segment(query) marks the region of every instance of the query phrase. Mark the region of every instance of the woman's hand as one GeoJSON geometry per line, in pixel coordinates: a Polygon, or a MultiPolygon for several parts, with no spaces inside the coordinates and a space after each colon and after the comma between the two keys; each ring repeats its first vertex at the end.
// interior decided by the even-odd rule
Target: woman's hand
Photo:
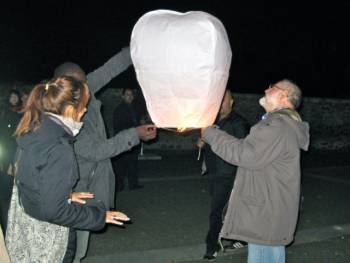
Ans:
{"type": "Polygon", "coordinates": [[[82,204],[86,204],[86,201],[83,199],[92,199],[94,198],[94,194],[89,192],[72,192],[70,197],[71,201],[76,202],[82,204]]]}
{"type": "Polygon", "coordinates": [[[123,225],[123,222],[126,222],[130,220],[130,218],[125,214],[121,212],[117,211],[107,211],[106,214],[106,223],[109,223],[119,225],[123,225]]]}

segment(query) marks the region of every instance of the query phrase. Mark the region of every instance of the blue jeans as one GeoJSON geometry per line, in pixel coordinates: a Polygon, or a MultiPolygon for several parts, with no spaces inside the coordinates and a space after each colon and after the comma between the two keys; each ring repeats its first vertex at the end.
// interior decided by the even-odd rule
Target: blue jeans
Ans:
{"type": "Polygon", "coordinates": [[[247,263],[285,263],[285,246],[270,246],[260,245],[248,243],[248,259],[247,263]]]}

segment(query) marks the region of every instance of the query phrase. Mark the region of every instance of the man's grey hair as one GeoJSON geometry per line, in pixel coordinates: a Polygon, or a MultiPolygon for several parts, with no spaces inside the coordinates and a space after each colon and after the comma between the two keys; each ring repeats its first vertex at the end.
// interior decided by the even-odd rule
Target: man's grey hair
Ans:
{"type": "Polygon", "coordinates": [[[288,96],[287,96],[290,103],[293,105],[294,109],[297,109],[300,105],[302,101],[302,92],[298,85],[292,81],[288,79],[283,79],[282,81],[287,89],[288,91],[288,96]]]}

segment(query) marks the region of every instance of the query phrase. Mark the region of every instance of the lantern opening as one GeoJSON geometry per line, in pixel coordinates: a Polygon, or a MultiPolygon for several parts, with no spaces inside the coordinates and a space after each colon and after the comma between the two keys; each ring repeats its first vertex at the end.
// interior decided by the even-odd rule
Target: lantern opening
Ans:
{"type": "Polygon", "coordinates": [[[185,131],[186,129],[186,127],[179,127],[175,130],[178,132],[180,132],[180,133],[185,131]]]}

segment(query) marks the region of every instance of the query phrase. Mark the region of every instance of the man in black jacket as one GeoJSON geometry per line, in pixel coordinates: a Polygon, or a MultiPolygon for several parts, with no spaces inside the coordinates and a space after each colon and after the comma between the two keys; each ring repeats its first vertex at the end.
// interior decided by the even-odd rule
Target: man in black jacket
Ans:
{"type": "Polygon", "coordinates": [[[6,233],[7,223],[7,217],[11,199],[13,183],[12,169],[13,167],[13,158],[15,154],[17,146],[16,139],[13,135],[20,120],[22,116],[21,112],[20,93],[16,90],[11,90],[4,104],[4,109],[0,113],[0,221],[4,237],[6,233]]]}
{"type": "MultiPolygon", "coordinates": [[[[210,146],[205,144],[200,138],[197,143],[198,148],[204,147],[205,153],[205,162],[208,174],[209,192],[211,196],[211,210],[209,218],[209,230],[206,239],[206,253],[204,256],[205,259],[215,259],[217,254],[219,233],[222,226],[222,216],[224,208],[228,201],[234,182],[237,167],[226,162],[212,152],[210,146]]],[[[237,113],[233,111],[234,100],[229,90],[226,90],[217,119],[215,123],[220,129],[238,138],[243,138],[249,133],[249,126],[246,120],[237,113]]]]}
{"type": "MultiPolygon", "coordinates": [[[[130,190],[138,189],[143,187],[138,183],[138,159],[139,147],[136,146],[131,149],[118,155],[114,159],[116,178],[116,190],[121,192],[124,188],[124,178],[127,177],[128,179],[128,186],[130,190]]],[[[114,111],[113,116],[113,122],[114,134],[117,134],[123,130],[138,126],[140,123],[140,117],[135,107],[134,102],[135,95],[133,90],[129,88],[123,88],[121,96],[121,102],[114,111]]]]}

